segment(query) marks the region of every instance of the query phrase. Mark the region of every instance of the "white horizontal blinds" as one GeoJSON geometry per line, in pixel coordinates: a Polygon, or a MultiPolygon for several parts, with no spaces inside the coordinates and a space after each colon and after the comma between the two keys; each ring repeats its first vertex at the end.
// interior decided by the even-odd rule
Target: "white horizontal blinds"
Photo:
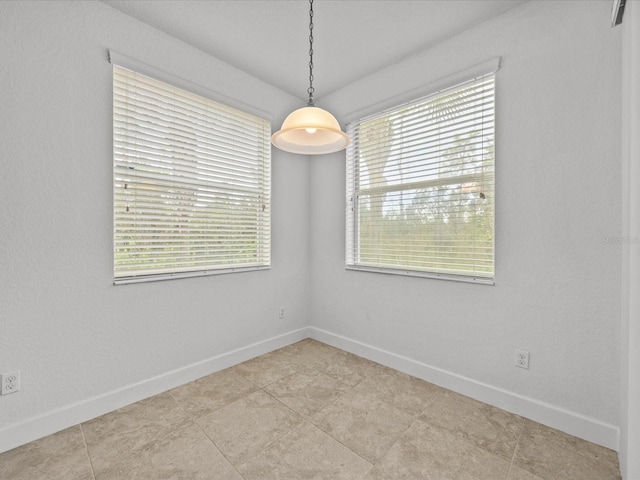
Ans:
{"type": "Polygon", "coordinates": [[[114,166],[115,278],[270,265],[270,123],[266,120],[114,65],[113,71],[114,143],[114,166]]]}
{"type": "Polygon", "coordinates": [[[468,82],[348,125],[348,132],[353,141],[348,150],[347,186],[347,265],[397,269],[479,277],[494,277],[494,74],[488,74],[468,82]]]}

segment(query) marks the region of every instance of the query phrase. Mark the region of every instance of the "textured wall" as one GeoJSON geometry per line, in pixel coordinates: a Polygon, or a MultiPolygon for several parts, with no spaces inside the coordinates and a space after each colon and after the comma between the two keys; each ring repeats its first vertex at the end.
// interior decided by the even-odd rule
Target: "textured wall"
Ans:
{"type": "Polygon", "coordinates": [[[619,425],[620,317],[621,280],[620,245],[605,243],[621,233],[620,98],[620,30],[609,28],[609,2],[531,2],[349,86],[322,101],[341,118],[499,55],[503,64],[497,75],[496,224],[496,286],[485,286],[344,270],[344,159],[339,155],[312,162],[311,218],[312,326],[517,394],[611,425],[619,425]],[[531,351],[530,370],[514,368],[515,348],[531,351]]]}
{"type": "Polygon", "coordinates": [[[275,125],[300,101],[97,2],[0,2],[0,165],[0,372],[22,371],[22,392],[0,398],[0,430],[51,412],[309,324],[433,366],[609,424],[619,425],[621,256],[620,246],[605,241],[621,234],[620,101],[620,30],[609,28],[609,2],[531,2],[324,98],[322,104],[341,117],[498,55],[503,59],[497,82],[497,196],[496,281],[495,287],[344,271],[344,153],[306,161],[273,150],[273,268],[269,271],[113,287],[112,282],[111,72],[106,49],[115,50],[272,113],[275,125]],[[513,367],[515,347],[531,351],[531,370],[525,371],[513,367]],[[286,319],[276,319],[280,304],[287,308],[286,319]]]}
{"type": "Polygon", "coordinates": [[[98,2],[0,2],[1,89],[0,128],[0,198],[0,372],[21,370],[22,392],[0,398],[0,430],[4,427],[125,387],[209,358],[307,325],[308,226],[308,163],[278,151],[273,152],[273,269],[265,271],[119,286],[112,286],[112,78],[106,50],[112,49],[273,114],[275,125],[300,101],[98,2]],[[286,306],[286,318],[278,319],[278,306],[286,306]]]}

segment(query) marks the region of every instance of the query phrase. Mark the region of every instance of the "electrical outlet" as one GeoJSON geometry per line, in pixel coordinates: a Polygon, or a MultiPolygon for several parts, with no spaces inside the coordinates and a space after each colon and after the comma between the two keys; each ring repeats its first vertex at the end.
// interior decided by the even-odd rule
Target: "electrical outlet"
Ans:
{"type": "Polygon", "coordinates": [[[516,349],[516,351],[515,366],[521,368],[525,369],[529,369],[529,352],[527,351],[516,349]]]}
{"type": "Polygon", "coordinates": [[[16,392],[20,390],[20,371],[0,375],[1,383],[1,394],[4,395],[16,392]]]}
{"type": "Polygon", "coordinates": [[[285,308],[281,306],[279,309],[279,311],[278,315],[280,319],[286,318],[285,317],[285,308]]]}

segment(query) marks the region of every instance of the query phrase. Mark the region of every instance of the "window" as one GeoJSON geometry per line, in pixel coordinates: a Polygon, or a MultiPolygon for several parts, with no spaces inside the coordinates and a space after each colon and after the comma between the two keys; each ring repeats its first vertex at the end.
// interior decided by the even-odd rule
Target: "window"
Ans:
{"type": "Polygon", "coordinates": [[[347,131],[353,141],[347,151],[347,191],[346,258],[347,268],[403,274],[493,283],[494,267],[494,93],[495,75],[491,73],[372,116],[347,124],[347,131]]]}
{"type": "Polygon", "coordinates": [[[121,67],[113,65],[114,228],[114,283],[121,283],[265,268],[270,265],[270,122],[121,67]]]}

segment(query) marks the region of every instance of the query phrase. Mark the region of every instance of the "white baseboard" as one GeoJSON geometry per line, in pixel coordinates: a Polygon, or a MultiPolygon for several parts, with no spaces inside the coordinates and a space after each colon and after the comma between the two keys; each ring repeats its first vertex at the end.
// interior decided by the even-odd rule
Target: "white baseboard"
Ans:
{"type": "Polygon", "coordinates": [[[618,427],[532,398],[527,397],[444,370],[420,362],[415,360],[314,327],[309,327],[310,337],[319,341],[422,379],[448,389],[556,429],[616,451],[618,450],[620,433],[618,427]]]}
{"type": "Polygon", "coordinates": [[[189,365],[114,391],[110,392],[57,409],[0,429],[0,453],[4,452],[51,434],[73,426],[122,407],[187,383],[196,379],[232,366],[309,337],[309,327],[296,330],[189,365]]]}
{"type": "Polygon", "coordinates": [[[305,327],[180,368],[141,382],[96,397],[81,401],[0,429],[0,453],[7,451],[35,440],[194,380],[306,338],[312,338],[414,376],[459,393],[476,399],[592,442],[617,451],[619,444],[619,431],[617,427],[547,403],[498,388],[415,360],[314,327],[305,327]]]}

